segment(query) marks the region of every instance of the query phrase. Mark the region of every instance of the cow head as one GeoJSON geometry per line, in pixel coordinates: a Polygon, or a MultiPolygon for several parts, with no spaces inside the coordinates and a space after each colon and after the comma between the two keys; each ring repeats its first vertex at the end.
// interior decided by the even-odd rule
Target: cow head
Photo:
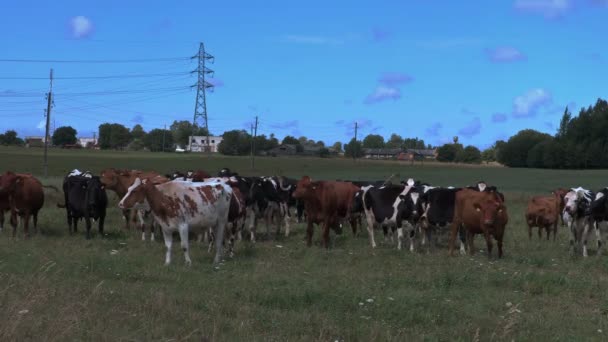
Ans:
{"type": "Polygon", "coordinates": [[[105,198],[105,185],[101,184],[100,177],[94,176],[86,181],[86,191],[87,205],[90,210],[96,211],[101,208],[99,206],[101,203],[107,201],[105,198]]]}
{"type": "Polygon", "coordinates": [[[129,209],[134,207],[138,204],[143,203],[146,197],[146,187],[149,185],[147,180],[144,179],[143,182],[140,178],[136,178],[133,184],[129,187],[126,195],[122,199],[119,203],[119,208],[124,209],[129,209]]]}
{"type": "Polygon", "coordinates": [[[568,213],[570,216],[575,217],[578,213],[585,211],[585,206],[591,201],[588,197],[589,193],[588,191],[582,188],[577,188],[575,189],[571,189],[564,197],[564,211],[568,213]]]}
{"type": "Polygon", "coordinates": [[[4,173],[0,179],[0,192],[14,192],[16,187],[19,183],[23,181],[23,180],[22,176],[10,171],[8,171],[4,173]]]}
{"type": "Polygon", "coordinates": [[[504,213],[505,207],[502,203],[492,196],[491,198],[485,198],[481,200],[474,203],[473,205],[476,211],[480,214],[481,224],[485,226],[493,226],[500,214],[504,213]]]}
{"type": "Polygon", "coordinates": [[[100,180],[102,184],[103,184],[110,189],[111,189],[115,188],[118,184],[118,180],[119,174],[118,170],[111,168],[110,169],[106,169],[101,172],[100,176],[100,180]]]}
{"type": "Polygon", "coordinates": [[[403,207],[405,210],[405,218],[411,223],[416,223],[424,212],[422,204],[422,199],[421,193],[415,190],[411,190],[405,195],[400,195],[402,202],[403,207]]]}
{"type": "Polygon", "coordinates": [[[594,199],[591,203],[591,212],[593,216],[600,220],[604,220],[608,215],[608,188],[605,188],[599,191],[598,191],[594,199]]]}
{"type": "Polygon", "coordinates": [[[296,190],[294,191],[292,196],[296,199],[305,199],[310,197],[314,194],[314,190],[316,190],[316,186],[312,181],[312,180],[309,176],[305,176],[297,183],[296,188],[296,190]]]}

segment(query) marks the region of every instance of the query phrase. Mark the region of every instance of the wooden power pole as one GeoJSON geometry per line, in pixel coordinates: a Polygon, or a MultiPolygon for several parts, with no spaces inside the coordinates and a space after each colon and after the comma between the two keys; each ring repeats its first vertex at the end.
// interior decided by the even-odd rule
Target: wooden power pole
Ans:
{"type": "Polygon", "coordinates": [[[44,172],[44,176],[48,178],[48,146],[49,142],[48,140],[50,125],[50,120],[52,104],[53,104],[52,99],[53,72],[53,70],[51,67],[50,74],[50,88],[47,97],[46,121],[44,143],[44,160],[43,164],[44,172]]]}

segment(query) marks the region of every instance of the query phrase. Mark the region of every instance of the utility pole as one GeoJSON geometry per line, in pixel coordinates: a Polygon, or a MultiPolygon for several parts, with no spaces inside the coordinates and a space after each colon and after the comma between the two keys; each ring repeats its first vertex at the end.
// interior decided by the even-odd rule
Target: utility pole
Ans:
{"type": "Polygon", "coordinates": [[[353,161],[356,162],[356,158],[358,151],[357,146],[357,140],[358,126],[358,122],[355,122],[354,138],[353,153],[353,161]]]}
{"type": "Polygon", "coordinates": [[[162,147],[162,152],[165,152],[165,141],[166,129],[166,125],[165,123],[163,132],[162,147]]]}
{"type": "Polygon", "coordinates": [[[47,96],[46,122],[45,132],[44,143],[44,160],[43,162],[44,176],[48,178],[48,146],[49,142],[48,139],[50,126],[50,122],[51,110],[53,103],[52,94],[53,74],[53,70],[51,67],[50,72],[50,87],[47,96]]]}
{"type": "Polygon", "coordinates": [[[251,127],[252,142],[251,145],[251,165],[252,171],[255,167],[255,140],[257,136],[258,120],[258,116],[256,116],[255,119],[255,124],[252,124],[251,127]]]}
{"type": "Polygon", "coordinates": [[[213,64],[214,60],[214,57],[206,52],[205,53],[204,43],[200,42],[198,54],[192,57],[192,59],[198,59],[198,68],[191,73],[198,73],[198,79],[196,84],[191,87],[197,87],[197,92],[192,125],[192,133],[190,139],[190,153],[192,150],[192,141],[196,128],[198,127],[197,120],[200,116],[204,122],[204,126],[207,131],[206,144],[206,150],[210,153],[210,142],[208,120],[206,104],[206,89],[213,90],[214,85],[205,80],[206,75],[214,76],[214,71],[205,66],[205,62],[208,61],[213,64]]]}

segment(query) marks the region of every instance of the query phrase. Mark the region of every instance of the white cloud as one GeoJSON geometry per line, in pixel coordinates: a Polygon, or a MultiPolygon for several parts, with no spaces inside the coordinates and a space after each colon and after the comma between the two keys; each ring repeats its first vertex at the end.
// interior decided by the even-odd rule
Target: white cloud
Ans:
{"type": "Polygon", "coordinates": [[[92,21],[88,18],[84,16],[77,16],[70,19],[70,30],[72,37],[78,39],[87,37],[91,35],[93,31],[93,25],[92,21]]]}
{"type": "Polygon", "coordinates": [[[551,94],[547,91],[538,87],[537,89],[533,89],[520,96],[516,97],[513,104],[513,117],[518,118],[522,118],[535,116],[539,108],[552,103],[552,98],[551,94]]]}
{"type": "Polygon", "coordinates": [[[535,14],[539,14],[549,19],[562,17],[574,8],[574,1],[570,0],[516,0],[514,3],[514,8],[521,12],[535,14]]]}
{"type": "Polygon", "coordinates": [[[37,129],[41,130],[45,130],[46,126],[46,120],[41,120],[36,127],[37,129]]]}
{"type": "Polygon", "coordinates": [[[391,100],[395,101],[401,98],[401,92],[398,88],[392,87],[382,86],[378,86],[372,94],[368,95],[364,102],[364,103],[369,104],[377,103],[382,101],[391,100]]]}

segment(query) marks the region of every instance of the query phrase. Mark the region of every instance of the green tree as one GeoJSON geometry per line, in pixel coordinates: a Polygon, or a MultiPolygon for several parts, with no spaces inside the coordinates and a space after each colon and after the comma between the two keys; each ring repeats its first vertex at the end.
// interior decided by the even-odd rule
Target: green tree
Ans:
{"type": "Polygon", "coordinates": [[[133,141],[127,146],[127,150],[132,151],[139,151],[143,150],[146,146],[143,140],[139,139],[133,139],[133,141]]]}
{"type": "Polygon", "coordinates": [[[340,142],[335,142],[332,146],[331,148],[335,150],[335,151],[339,153],[340,152],[342,152],[342,143],[340,142]]]}
{"type": "Polygon", "coordinates": [[[129,130],[124,126],[120,124],[114,123],[105,123],[99,126],[99,144],[101,149],[123,149],[129,144],[131,140],[131,136],[129,130]]]}
{"type": "Polygon", "coordinates": [[[154,152],[164,152],[173,151],[174,142],[172,133],[170,130],[158,129],[152,129],[146,136],[144,142],[145,147],[154,152]]]}
{"type": "Polygon", "coordinates": [[[405,149],[425,149],[425,144],[424,140],[416,138],[405,138],[403,141],[402,147],[405,149]]]}
{"type": "Polygon", "coordinates": [[[358,158],[363,156],[362,143],[358,141],[353,138],[349,143],[344,145],[345,156],[348,157],[356,157],[358,158]]]}
{"type": "Polygon", "coordinates": [[[224,133],[222,142],[218,145],[218,150],[221,154],[228,155],[246,155],[250,153],[251,143],[252,136],[244,130],[232,130],[224,133]]]}
{"type": "Polygon", "coordinates": [[[52,141],[53,145],[57,146],[70,145],[76,144],[77,140],[77,131],[70,126],[64,126],[57,128],[54,132],[52,136],[52,141]]]}
{"type": "Polygon", "coordinates": [[[487,163],[496,161],[496,150],[494,146],[494,145],[490,147],[481,152],[481,160],[487,163]]]}
{"type": "Polygon", "coordinates": [[[207,129],[203,127],[193,126],[191,122],[184,120],[180,121],[175,121],[171,124],[170,129],[172,133],[173,137],[175,143],[184,148],[189,145],[189,137],[193,135],[196,136],[207,136],[208,134],[207,129]]]}
{"type": "Polygon", "coordinates": [[[469,145],[470,146],[466,146],[463,150],[462,162],[472,164],[477,164],[481,162],[481,153],[479,149],[477,147],[469,145]]]}
{"type": "Polygon", "coordinates": [[[324,147],[322,147],[319,151],[319,157],[324,158],[326,158],[330,156],[330,152],[328,148],[324,147]]]}
{"type": "Polygon", "coordinates": [[[295,145],[299,145],[300,143],[300,141],[296,138],[292,136],[285,136],[283,140],[282,139],[282,144],[295,145]]]}
{"type": "Polygon", "coordinates": [[[404,140],[403,139],[400,135],[393,133],[385,144],[386,148],[390,148],[394,149],[398,148],[402,148],[404,144],[404,140]]]}
{"type": "Polygon", "coordinates": [[[363,141],[363,148],[384,148],[385,144],[384,139],[381,135],[371,134],[365,137],[363,141]]]}
{"type": "Polygon", "coordinates": [[[456,157],[458,150],[455,144],[444,144],[444,145],[438,148],[437,151],[437,160],[441,162],[454,162],[456,159],[456,157]]]}
{"type": "Polygon", "coordinates": [[[550,135],[529,129],[527,129],[519,132],[508,140],[506,144],[501,148],[500,157],[504,163],[506,165],[510,167],[526,167],[528,160],[528,154],[531,149],[540,142],[553,139],[550,135]]]}
{"type": "Polygon", "coordinates": [[[0,145],[13,146],[21,146],[25,143],[24,142],[21,138],[19,138],[16,131],[12,130],[7,130],[4,134],[0,134],[0,145]]]}
{"type": "Polygon", "coordinates": [[[568,127],[572,119],[572,116],[568,109],[568,107],[566,107],[561,119],[560,122],[557,134],[556,133],[556,138],[560,139],[565,138],[568,132],[568,127]]]}
{"type": "Polygon", "coordinates": [[[141,141],[143,141],[145,137],[146,133],[142,126],[140,124],[136,124],[131,130],[131,136],[133,140],[137,139],[141,141]]]}

